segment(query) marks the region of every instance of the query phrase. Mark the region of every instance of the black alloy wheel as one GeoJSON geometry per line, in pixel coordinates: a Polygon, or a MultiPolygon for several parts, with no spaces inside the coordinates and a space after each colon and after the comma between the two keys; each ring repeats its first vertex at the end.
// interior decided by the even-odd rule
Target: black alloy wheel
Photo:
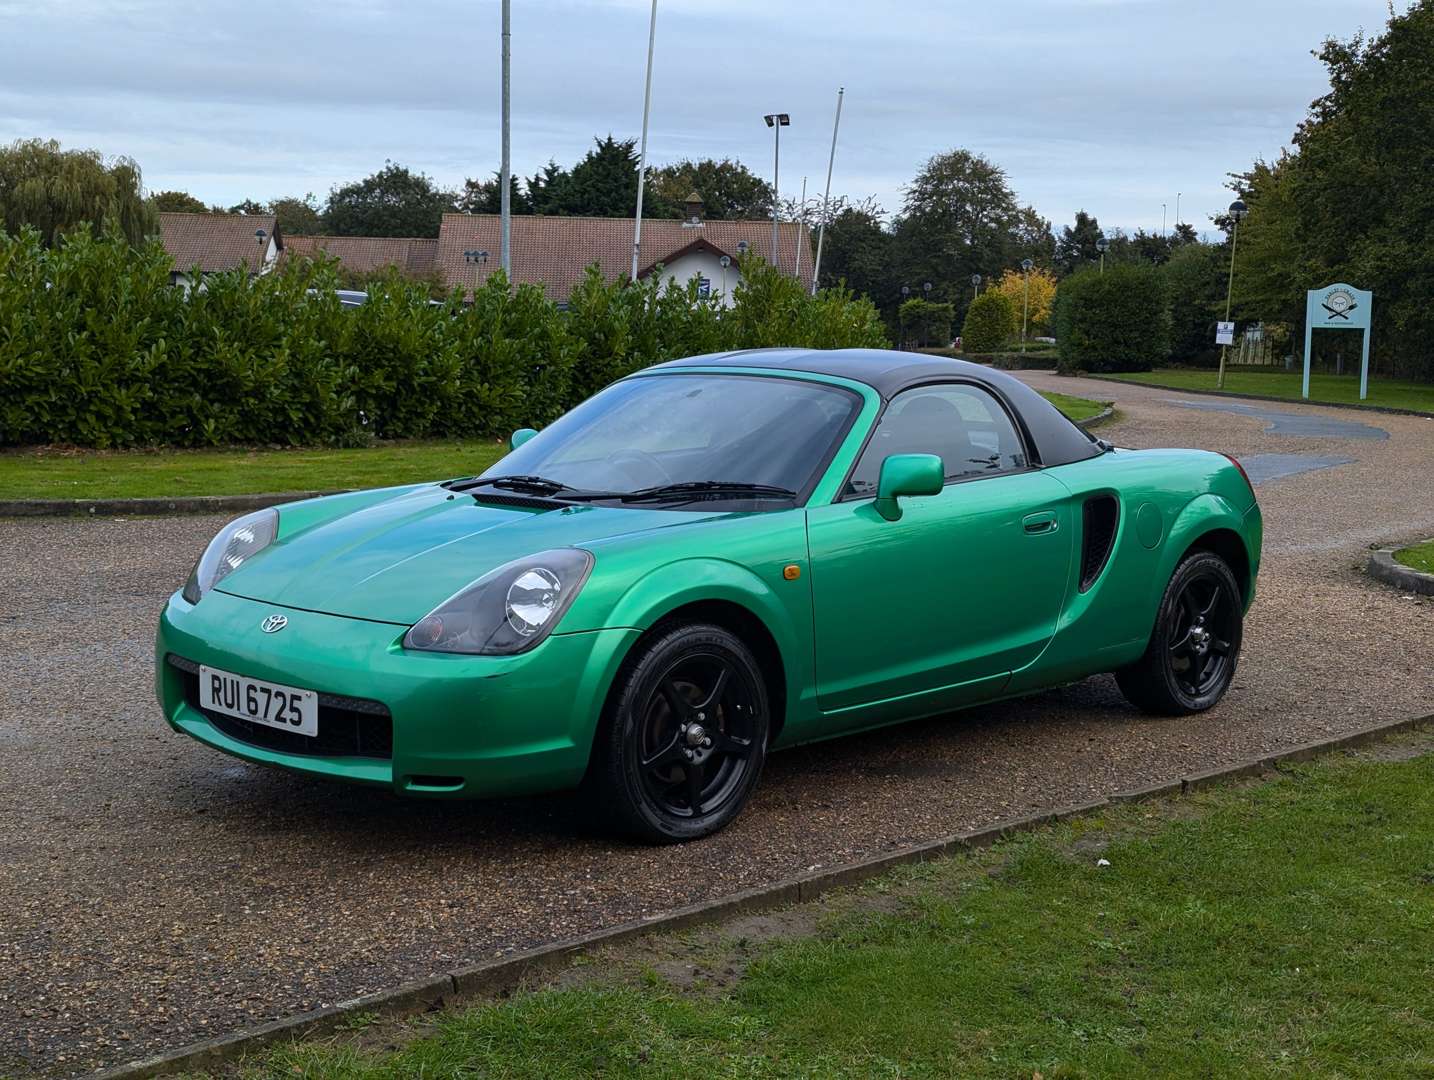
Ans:
{"type": "Polygon", "coordinates": [[[1170,615],[1172,624],[1167,637],[1171,668],[1179,688],[1192,698],[1202,698],[1225,680],[1226,669],[1232,664],[1231,643],[1237,633],[1239,617],[1238,601],[1227,588],[1223,577],[1210,568],[1203,571],[1186,582],[1170,615]]]}
{"type": "Polygon", "coordinates": [[[1154,714],[1179,715],[1202,711],[1215,705],[1225,694],[1234,678],[1242,639],[1244,596],[1229,566],[1214,552],[1201,550],[1189,554],[1176,569],[1166,589],[1147,650],[1138,662],[1116,673],[1119,686],[1129,702],[1154,714]]]}
{"type": "Polygon", "coordinates": [[[736,816],[753,790],[765,760],[769,726],[767,696],[761,670],[747,647],[724,627],[690,624],[674,627],[651,642],[627,668],[594,757],[593,775],[605,804],[625,829],[647,840],[665,842],[693,839],[719,830],[736,816]]]}

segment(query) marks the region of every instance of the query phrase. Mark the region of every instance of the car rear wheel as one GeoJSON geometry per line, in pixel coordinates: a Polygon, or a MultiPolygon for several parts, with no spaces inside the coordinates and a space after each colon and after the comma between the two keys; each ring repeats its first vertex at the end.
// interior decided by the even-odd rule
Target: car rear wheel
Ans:
{"type": "Polygon", "coordinates": [[[1187,556],[1176,569],[1166,589],[1147,651],[1137,663],[1116,673],[1118,685],[1129,702],[1145,711],[1162,715],[1185,715],[1210,708],[1222,698],[1233,680],[1242,639],[1244,602],[1238,583],[1226,562],[1214,552],[1198,551],[1187,556]]]}
{"type": "Polygon", "coordinates": [[[760,666],[740,639],[722,627],[704,624],[680,624],[660,634],[625,666],[594,752],[590,788],[621,829],[646,841],[664,843],[696,839],[718,831],[738,815],[758,781],[765,760],[770,722],[767,694],[760,666]]]}

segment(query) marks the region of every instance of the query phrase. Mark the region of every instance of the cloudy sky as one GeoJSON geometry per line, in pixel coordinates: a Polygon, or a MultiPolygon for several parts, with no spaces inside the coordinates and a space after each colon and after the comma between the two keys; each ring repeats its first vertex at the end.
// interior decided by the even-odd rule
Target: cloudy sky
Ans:
{"type": "MultiPolygon", "coordinates": [[[[961,145],[1004,166],[1017,194],[1059,225],[1083,207],[1109,226],[1160,228],[1163,202],[1202,229],[1228,199],[1223,174],[1277,153],[1324,84],[1322,67],[1309,53],[1325,38],[1383,26],[1387,0],[869,0],[660,0],[649,156],[657,163],[689,156],[734,157],[769,175],[772,143],[761,115],[786,110],[793,117],[782,143],[782,190],[794,196],[805,174],[814,193],[823,181],[837,86],[847,89],[833,189],[900,208],[902,186],[931,154],[961,145]]],[[[40,136],[138,159],[150,190],[181,188],[216,204],[313,192],[368,174],[389,158],[453,185],[498,167],[499,7],[497,0],[247,0],[0,0],[0,141],[40,136]]],[[[514,169],[528,175],[549,158],[571,164],[599,132],[634,137],[640,129],[649,0],[513,0],[514,169]]]]}

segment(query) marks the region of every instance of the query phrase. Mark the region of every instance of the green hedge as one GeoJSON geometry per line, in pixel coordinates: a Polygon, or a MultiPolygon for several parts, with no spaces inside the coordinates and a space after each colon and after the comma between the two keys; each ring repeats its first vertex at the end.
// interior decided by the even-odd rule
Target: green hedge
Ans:
{"type": "Polygon", "coordinates": [[[0,237],[0,445],[56,443],[92,446],[263,444],[351,444],[374,438],[503,436],[517,426],[542,426],[614,378],[662,360],[720,350],[781,345],[801,347],[886,347],[887,341],[876,308],[840,289],[809,296],[799,283],[754,259],[746,262],[731,310],[697,294],[696,285],[664,292],[655,276],[634,285],[606,284],[594,267],[562,312],[533,284],[513,288],[497,273],[468,302],[456,291],[441,305],[430,304],[428,286],[393,275],[371,284],[368,304],[344,309],[335,297],[336,267],[332,262],[299,260],[253,280],[238,272],[209,276],[188,294],[170,284],[170,261],[156,241],[136,250],[120,238],[78,231],[50,250],[32,233],[0,237]]]}
{"type": "Polygon", "coordinates": [[[1154,267],[1130,263],[1117,263],[1103,271],[1093,268],[1081,270],[1064,279],[1057,288],[1053,317],[1062,371],[1113,372],[1145,370],[1165,360],[1169,353],[1170,318],[1162,283],[1154,267]]]}
{"type": "Polygon", "coordinates": [[[980,353],[993,353],[1000,350],[1016,333],[1018,326],[1016,311],[1013,304],[1004,294],[992,289],[976,297],[968,309],[962,331],[962,349],[967,352],[980,353]]]}

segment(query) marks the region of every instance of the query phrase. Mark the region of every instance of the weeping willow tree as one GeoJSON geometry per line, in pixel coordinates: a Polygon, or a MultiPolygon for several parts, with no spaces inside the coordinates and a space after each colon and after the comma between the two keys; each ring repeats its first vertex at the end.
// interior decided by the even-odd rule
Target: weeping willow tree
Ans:
{"type": "Polygon", "coordinates": [[[63,150],[55,140],[20,140],[0,149],[0,218],[6,232],[16,236],[24,225],[37,230],[45,246],[54,246],[67,230],[87,221],[98,231],[115,229],[135,246],[158,231],[157,213],[144,199],[139,166],[130,158],[120,157],[107,161],[99,152],[90,150],[63,150]]]}

